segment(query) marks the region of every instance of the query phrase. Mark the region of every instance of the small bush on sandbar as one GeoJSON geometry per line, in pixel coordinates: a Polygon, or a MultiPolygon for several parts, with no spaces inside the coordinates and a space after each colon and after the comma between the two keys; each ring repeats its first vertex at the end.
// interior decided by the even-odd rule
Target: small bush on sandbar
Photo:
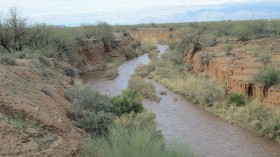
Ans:
{"type": "Polygon", "coordinates": [[[141,113],[144,109],[142,102],[141,103],[142,99],[140,92],[137,91],[133,89],[129,89],[124,90],[121,95],[117,96],[112,98],[113,109],[115,113],[115,114],[119,116],[123,114],[132,112],[132,111],[137,114],[137,113],[141,113]]]}

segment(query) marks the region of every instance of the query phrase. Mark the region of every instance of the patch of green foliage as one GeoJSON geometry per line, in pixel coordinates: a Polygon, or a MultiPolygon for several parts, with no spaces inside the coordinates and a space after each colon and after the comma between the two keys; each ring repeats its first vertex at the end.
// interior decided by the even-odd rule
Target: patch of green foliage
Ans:
{"type": "Polygon", "coordinates": [[[235,104],[237,106],[241,106],[245,105],[245,101],[243,96],[241,94],[235,93],[230,93],[228,97],[228,104],[235,104]]]}
{"type": "Polygon", "coordinates": [[[116,115],[119,116],[123,114],[132,112],[137,113],[141,113],[144,109],[142,102],[141,103],[142,99],[140,92],[137,91],[133,89],[127,88],[129,89],[124,90],[121,95],[117,96],[112,98],[111,102],[113,105],[113,109],[116,115]]]}

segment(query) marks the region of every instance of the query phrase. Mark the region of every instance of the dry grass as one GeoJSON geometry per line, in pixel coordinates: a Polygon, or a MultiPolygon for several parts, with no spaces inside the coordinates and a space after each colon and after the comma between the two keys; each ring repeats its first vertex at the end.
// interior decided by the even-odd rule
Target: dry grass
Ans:
{"type": "Polygon", "coordinates": [[[146,81],[142,78],[138,76],[134,76],[130,79],[128,87],[138,91],[142,94],[143,97],[153,100],[158,101],[160,100],[160,98],[156,96],[156,91],[154,85],[149,82],[146,81]]]}

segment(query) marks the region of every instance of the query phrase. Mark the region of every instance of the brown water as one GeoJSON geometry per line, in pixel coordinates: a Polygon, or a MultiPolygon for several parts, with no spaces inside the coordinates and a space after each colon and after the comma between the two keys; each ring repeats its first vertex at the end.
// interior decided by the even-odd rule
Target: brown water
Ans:
{"type": "MultiPolygon", "coordinates": [[[[260,137],[254,133],[225,121],[186,100],[181,96],[167,89],[158,83],[152,80],[149,80],[155,85],[157,93],[162,99],[159,103],[153,101],[145,100],[143,102],[146,108],[155,113],[157,117],[158,127],[162,132],[167,142],[178,141],[189,144],[197,156],[206,157],[280,157],[280,143],[260,137]],[[159,91],[167,91],[167,95],[160,96],[159,91]]],[[[118,68],[119,72],[119,77],[114,80],[107,80],[105,76],[104,72],[89,74],[83,77],[88,84],[92,85],[93,89],[105,94],[112,96],[120,94],[121,91],[127,87],[130,76],[139,64],[146,64],[150,61],[147,55],[144,55],[124,63],[118,68]]],[[[158,45],[160,52],[163,53],[167,47],[163,45],[158,45]]]]}

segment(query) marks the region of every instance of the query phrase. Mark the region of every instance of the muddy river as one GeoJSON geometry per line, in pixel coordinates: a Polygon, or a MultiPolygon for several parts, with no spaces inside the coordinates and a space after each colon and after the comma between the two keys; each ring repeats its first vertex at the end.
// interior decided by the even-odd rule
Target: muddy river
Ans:
{"type": "MultiPolygon", "coordinates": [[[[202,157],[280,157],[280,144],[274,141],[263,138],[252,132],[245,129],[229,123],[219,118],[213,114],[196,105],[193,104],[179,95],[169,90],[153,80],[150,81],[155,85],[157,93],[162,99],[159,103],[153,101],[145,100],[143,102],[145,107],[156,114],[156,118],[158,123],[158,127],[162,132],[167,142],[167,143],[180,141],[188,144],[197,156],[202,157]],[[160,96],[159,91],[167,91],[167,95],[160,96]]],[[[128,86],[128,82],[131,74],[133,74],[136,67],[140,64],[146,64],[150,62],[147,54],[146,54],[126,62],[118,67],[119,75],[115,80],[107,80],[104,72],[100,72],[88,74],[82,78],[95,89],[101,93],[113,96],[117,95],[128,86]]],[[[168,47],[164,45],[158,45],[158,48],[162,54],[168,47]]]]}

